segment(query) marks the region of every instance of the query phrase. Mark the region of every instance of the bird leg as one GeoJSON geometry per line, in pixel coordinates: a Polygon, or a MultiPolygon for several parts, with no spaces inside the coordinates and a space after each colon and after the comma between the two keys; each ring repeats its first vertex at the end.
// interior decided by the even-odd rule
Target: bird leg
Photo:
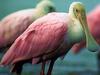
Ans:
{"type": "Polygon", "coordinates": [[[27,63],[32,63],[32,58],[31,58],[29,59],[28,59],[17,62],[14,64],[13,65],[11,69],[11,72],[15,72],[16,75],[21,75],[23,67],[24,64],[27,63]]]}
{"type": "Polygon", "coordinates": [[[55,64],[56,59],[52,59],[54,60],[51,60],[50,65],[48,70],[47,75],[51,75],[51,73],[53,68],[54,62],[55,64]]]}
{"type": "Polygon", "coordinates": [[[23,64],[14,64],[12,68],[11,67],[11,72],[15,72],[16,75],[21,75],[22,69],[23,64]]]}
{"type": "Polygon", "coordinates": [[[42,64],[41,72],[40,75],[45,75],[45,61],[43,61],[42,64]]]}

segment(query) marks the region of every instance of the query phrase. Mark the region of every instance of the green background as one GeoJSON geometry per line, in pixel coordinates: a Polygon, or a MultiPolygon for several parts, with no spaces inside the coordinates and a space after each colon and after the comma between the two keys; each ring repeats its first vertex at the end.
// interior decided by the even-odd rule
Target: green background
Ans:
{"type": "MultiPolygon", "coordinates": [[[[15,11],[17,11],[23,9],[30,8],[34,8],[36,4],[40,1],[42,0],[0,0],[0,19],[9,14],[15,11]]],[[[58,11],[63,11],[61,12],[65,11],[64,12],[68,11],[69,5],[74,1],[79,1],[83,2],[86,7],[86,10],[89,11],[95,7],[96,5],[100,3],[100,0],[52,0],[55,4],[56,7],[58,11]]]]}

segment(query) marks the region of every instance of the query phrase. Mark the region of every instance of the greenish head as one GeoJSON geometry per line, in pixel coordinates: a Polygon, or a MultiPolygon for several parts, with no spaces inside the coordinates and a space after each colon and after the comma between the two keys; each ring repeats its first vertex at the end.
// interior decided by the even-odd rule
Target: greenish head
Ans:
{"type": "Polygon", "coordinates": [[[56,11],[55,7],[52,1],[50,0],[42,0],[41,2],[37,4],[36,8],[42,13],[40,14],[47,14],[47,13],[56,11]]]}
{"type": "Polygon", "coordinates": [[[93,51],[97,51],[99,48],[99,46],[94,39],[91,34],[88,28],[86,17],[86,14],[84,5],[80,2],[73,2],[70,7],[69,12],[70,16],[75,19],[79,21],[84,33],[85,33],[86,40],[85,38],[86,42],[86,45],[88,49],[88,50],[93,51]]]}
{"type": "Polygon", "coordinates": [[[85,19],[84,17],[85,20],[86,18],[86,14],[84,5],[80,2],[73,2],[70,6],[69,10],[69,14],[71,14],[73,18],[76,18],[77,19],[78,14],[82,14],[81,18],[84,14],[85,19]]]}

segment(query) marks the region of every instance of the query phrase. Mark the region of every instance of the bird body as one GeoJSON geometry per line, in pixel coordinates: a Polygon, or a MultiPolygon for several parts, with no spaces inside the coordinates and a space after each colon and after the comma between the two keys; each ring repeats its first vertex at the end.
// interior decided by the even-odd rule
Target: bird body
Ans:
{"type": "Polygon", "coordinates": [[[88,12],[87,19],[89,28],[92,34],[95,38],[96,39],[100,39],[100,32],[99,34],[100,30],[100,18],[99,20],[100,16],[100,5],[98,5],[94,10],[89,13],[88,12]]]}
{"type": "Polygon", "coordinates": [[[28,9],[26,10],[19,11],[10,15],[6,17],[2,20],[1,19],[0,29],[1,27],[0,34],[0,47],[6,46],[9,42],[9,44],[13,42],[18,36],[19,35],[35,20],[34,16],[34,12],[33,14],[34,10],[32,9],[28,9]]]}
{"type": "Polygon", "coordinates": [[[42,1],[38,4],[37,4],[36,8],[33,9],[33,8],[21,10],[13,13],[7,16],[1,20],[0,25],[0,29],[1,27],[0,32],[0,48],[1,48],[13,43],[16,38],[22,33],[26,30],[29,25],[38,18],[43,16],[50,12],[56,11],[55,10],[55,8],[53,4],[50,0],[44,0],[42,1]]]}
{"type": "Polygon", "coordinates": [[[49,14],[46,16],[39,19],[29,26],[27,30],[19,37],[18,38],[15,42],[17,44],[13,44],[13,45],[9,50],[8,52],[7,50],[7,54],[6,58],[4,56],[4,59],[8,59],[9,57],[13,57],[10,59],[9,58],[9,62],[5,61],[4,63],[8,64],[12,62],[12,61],[16,61],[14,60],[16,57],[16,60],[20,58],[26,59],[29,58],[33,58],[33,59],[37,57],[37,58],[41,58],[41,56],[45,57],[45,53],[46,54],[50,53],[58,49],[62,44],[63,43],[65,43],[64,46],[66,43],[66,41],[63,41],[67,39],[66,34],[67,34],[66,32],[68,28],[67,26],[67,22],[68,22],[66,17],[68,17],[66,13],[52,13],[50,14],[49,14]],[[51,19],[46,19],[49,17],[51,19]],[[52,17],[53,15],[53,19],[52,17]],[[49,22],[51,23],[48,23],[49,22]],[[14,54],[11,54],[12,53],[14,54]]]}

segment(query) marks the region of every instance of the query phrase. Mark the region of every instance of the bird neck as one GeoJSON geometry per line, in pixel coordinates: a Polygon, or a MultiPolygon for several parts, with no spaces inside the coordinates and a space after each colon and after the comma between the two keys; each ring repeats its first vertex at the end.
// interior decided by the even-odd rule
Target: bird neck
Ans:
{"type": "Polygon", "coordinates": [[[37,8],[35,12],[36,12],[35,15],[36,18],[42,17],[42,16],[46,15],[48,11],[46,11],[41,8],[37,8]]]}
{"type": "Polygon", "coordinates": [[[68,27],[67,38],[69,39],[67,39],[69,43],[74,43],[79,42],[85,38],[85,36],[82,28],[79,21],[77,19],[73,18],[72,17],[70,21],[69,22],[68,27]]]}

